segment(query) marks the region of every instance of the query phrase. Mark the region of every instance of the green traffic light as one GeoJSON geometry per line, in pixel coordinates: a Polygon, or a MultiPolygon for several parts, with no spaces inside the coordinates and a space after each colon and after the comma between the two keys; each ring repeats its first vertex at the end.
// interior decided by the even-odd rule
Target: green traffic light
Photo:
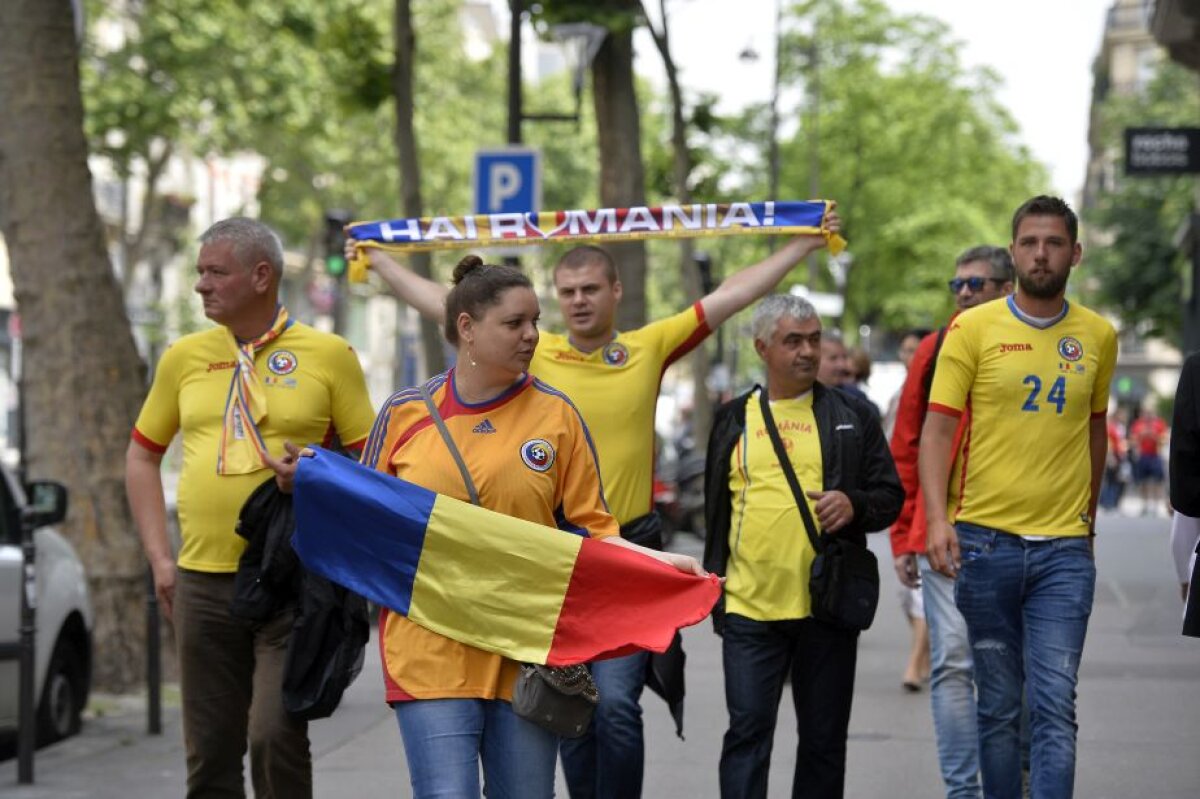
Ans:
{"type": "Polygon", "coordinates": [[[347,262],[343,255],[330,255],[326,257],[326,270],[329,275],[339,277],[346,271],[347,262]]]}

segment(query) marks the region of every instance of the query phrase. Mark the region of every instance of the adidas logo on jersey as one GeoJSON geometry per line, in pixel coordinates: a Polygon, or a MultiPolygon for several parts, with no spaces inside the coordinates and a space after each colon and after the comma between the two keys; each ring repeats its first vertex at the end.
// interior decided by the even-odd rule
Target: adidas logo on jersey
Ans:
{"type": "Polygon", "coordinates": [[[472,430],[473,433],[488,434],[497,432],[496,428],[493,425],[487,418],[475,426],[472,430]]]}

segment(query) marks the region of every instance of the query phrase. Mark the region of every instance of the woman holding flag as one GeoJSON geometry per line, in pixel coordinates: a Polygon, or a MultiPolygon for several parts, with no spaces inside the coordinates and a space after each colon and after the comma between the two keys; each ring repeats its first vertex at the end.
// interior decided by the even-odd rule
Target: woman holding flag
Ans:
{"type": "MultiPolygon", "coordinates": [[[[363,464],[447,496],[469,501],[498,512],[639,551],[689,574],[705,575],[695,558],[645,549],[622,540],[603,497],[596,460],[586,428],[569,398],[527,373],[538,338],[539,303],[528,278],[513,267],[484,264],[477,256],[466,256],[454,271],[454,287],[447,296],[444,337],[458,349],[457,366],[418,388],[399,390],[382,407],[363,454],[363,464]],[[468,488],[464,468],[474,488],[468,488]]],[[[519,662],[445,637],[386,607],[381,613],[380,642],[387,696],[397,715],[416,797],[479,795],[479,762],[489,797],[552,797],[558,739],[550,732],[513,714],[510,703],[519,662]]],[[[487,574],[492,562],[470,563],[487,556],[470,544],[432,551],[428,537],[419,559],[423,570],[429,558],[447,559],[459,574],[487,574]]],[[[487,586],[470,579],[451,593],[458,612],[486,614],[494,603],[487,586]]],[[[532,626],[546,610],[531,595],[527,618],[532,626]]],[[[597,617],[586,624],[605,625],[607,620],[597,617]]],[[[529,559],[543,557],[530,546],[529,559]]],[[[484,536],[488,531],[468,531],[471,536],[484,536]]]]}

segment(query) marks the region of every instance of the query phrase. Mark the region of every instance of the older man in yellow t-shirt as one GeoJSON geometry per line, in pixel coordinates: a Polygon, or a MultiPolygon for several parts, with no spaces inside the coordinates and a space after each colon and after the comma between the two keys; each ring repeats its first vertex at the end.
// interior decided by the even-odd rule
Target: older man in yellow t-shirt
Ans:
{"type": "Polygon", "coordinates": [[[236,218],[220,221],[201,236],[196,290],[202,297],[205,313],[218,326],[182,338],[167,350],[157,367],[153,384],[135,425],[126,458],[127,492],[164,615],[174,621],[179,657],[189,796],[244,794],[242,762],[249,741],[253,787],[258,796],[308,797],[312,794],[311,763],[306,723],[290,719],[282,705],[282,673],[295,608],[286,608],[262,625],[234,618],[229,611],[239,559],[247,543],[235,531],[241,505],[260,484],[273,477],[270,452],[282,453],[284,442],[327,443],[336,435],[347,449],[359,447],[370,431],[373,415],[358,357],[345,341],[292,320],[277,299],[283,263],[280,241],[270,229],[255,220],[236,218]],[[167,535],[165,502],[160,472],[161,458],[177,432],[182,434],[183,464],[176,498],[183,545],[176,561],[167,535]]]}
{"type": "Polygon", "coordinates": [[[797,715],[798,737],[793,797],[842,796],[847,735],[853,692],[858,633],[812,619],[808,581],[814,554],[800,511],[768,432],[761,393],[767,391],[767,406],[814,521],[822,531],[865,545],[865,533],[884,529],[897,518],[904,496],[876,411],[866,401],[816,381],[821,360],[822,324],[810,302],[790,295],[772,295],[757,305],[752,319],[755,347],[767,370],[766,389],[756,387],[718,409],[707,449],[705,569],[726,576],[724,607],[713,616],[722,638],[726,695],[730,724],[724,740],[719,770],[722,797],[766,797],[770,754],[781,691],[790,672],[797,715]]]}

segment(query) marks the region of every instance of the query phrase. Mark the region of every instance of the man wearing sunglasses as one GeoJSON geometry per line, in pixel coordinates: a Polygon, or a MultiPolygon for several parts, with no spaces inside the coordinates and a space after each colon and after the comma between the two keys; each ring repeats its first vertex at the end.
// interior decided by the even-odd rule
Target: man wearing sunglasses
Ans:
{"type": "MultiPolygon", "coordinates": [[[[900,514],[890,531],[895,570],[901,583],[910,589],[920,586],[930,638],[931,664],[931,699],[940,766],[948,799],[980,796],[976,707],[972,658],[964,619],[954,604],[954,581],[933,570],[924,554],[926,546],[925,514],[918,479],[918,450],[936,360],[946,327],[924,336],[913,355],[900,397],[890,448],[907,497],[900,514]]],[[[949,325],[960,312],[1013,293],[1014,273],[1012,258],[1005,248],[984,245],[970,248],[956,258],[954,278],[948,282],[957,306],[949,325]]],[[[956,438],[955,448],[967,419],[965,413],[956,438]]]]}

